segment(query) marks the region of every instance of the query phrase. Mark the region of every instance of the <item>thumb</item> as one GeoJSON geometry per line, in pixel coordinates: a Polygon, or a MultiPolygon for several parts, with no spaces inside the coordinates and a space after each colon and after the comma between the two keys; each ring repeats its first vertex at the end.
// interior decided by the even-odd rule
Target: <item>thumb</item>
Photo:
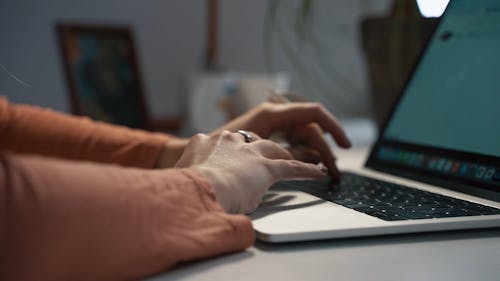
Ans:
{"type": "Polygon", "coordinates": [[[270,168],[272,172],[276,179],[274,180],[297,179],[311,179],[324,177],[327,175],[326,172],[321,169],[316,165],[296,160],[290,160],[278,159],[276,160],[271,160],[270,168]]]}

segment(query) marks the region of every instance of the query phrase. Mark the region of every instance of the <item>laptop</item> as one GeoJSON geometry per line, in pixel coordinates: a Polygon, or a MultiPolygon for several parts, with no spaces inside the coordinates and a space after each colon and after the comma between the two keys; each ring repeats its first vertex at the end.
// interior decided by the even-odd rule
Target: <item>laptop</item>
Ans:
{"type": "Polygon", "coordinates": [[[289,181],[276,183],[265,196],[262,204],[251,216],[257,239],[269,242],[283,242],[450,230],[500,227],[500,54],[500,2],[495,0],[451,0],[435,32],[428,42],[370,153],[364,166],[342,173],[340,184],[332,185],[328,179],[309,181],[289,181]]]}

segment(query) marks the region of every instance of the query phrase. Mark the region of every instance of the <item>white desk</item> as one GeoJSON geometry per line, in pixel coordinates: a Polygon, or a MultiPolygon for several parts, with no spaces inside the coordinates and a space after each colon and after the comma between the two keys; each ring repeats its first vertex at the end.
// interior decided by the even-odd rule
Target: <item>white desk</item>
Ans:
{"type": "MultiPolygon", "coordinates": [[[[379,280],[451,280],[455,281],[488,280],[500,281],[500,229],[496,229],[402,235],[378,237],[281,244],[269,244],[258,242],[246,251],[183,265],[165,274],[158,275],[148,280],[194,280],[205,281],[228,280],[242,281],[249,280],[350,280],[354,281],[379,280]]],[[[337,153],[339,157],[339,167],[345,168],[362,163],[365,149],[354,149],[348,152],[342,151],[337,153]]]]}

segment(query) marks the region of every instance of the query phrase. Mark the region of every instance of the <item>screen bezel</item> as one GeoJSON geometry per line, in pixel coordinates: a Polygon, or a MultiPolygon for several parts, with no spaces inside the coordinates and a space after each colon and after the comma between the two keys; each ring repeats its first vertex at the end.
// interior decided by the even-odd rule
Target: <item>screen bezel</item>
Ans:
{"type": "Polygon", "coordinates": [[[500,202],[500,189],[496,186],[468,179],[453,177],[453,176],[398,164],[377,159],[376,154],[381,147],[386,146],[410,150],[419,153],[431,154],[437,157],[443,157],[452,158],[461,161],[472,162],[499,167],[500,157],[496,157],[441,148],[383,139],[387,127],[403,97],[412,78],[435,35],[442,23],[442,18],[446,16],[449,7],[447,7],[431,35],[422,49],[406,80],[387,117],[384,121],[380,131],[377,140],[370,150],[370,154],[364,166],[367,168],[372,169],[386,173],[404,177],[473,195],[500,202]]]}

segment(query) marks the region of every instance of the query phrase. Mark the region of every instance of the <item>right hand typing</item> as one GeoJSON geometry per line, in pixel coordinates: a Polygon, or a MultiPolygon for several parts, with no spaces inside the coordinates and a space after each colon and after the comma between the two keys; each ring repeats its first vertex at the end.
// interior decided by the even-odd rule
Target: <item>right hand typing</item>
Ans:
{"type": "Polygon", "coordinates": [[[176,164],[176,168],[193,168],[202,174],[214,188],[217,200],[228,213],[248,213],[254,211],[258,206],[264,194],[273,183],[280,180],[306,178],[319,178],[327,175],[316,165],[294,160],[290,152],[275,142],[263,139],[252,133],[254,141],[247,143],[241,134],[227,131],[222,131],[210,136],[202,134],[198,134],[192,137],[179,160],[176,164]]]}

